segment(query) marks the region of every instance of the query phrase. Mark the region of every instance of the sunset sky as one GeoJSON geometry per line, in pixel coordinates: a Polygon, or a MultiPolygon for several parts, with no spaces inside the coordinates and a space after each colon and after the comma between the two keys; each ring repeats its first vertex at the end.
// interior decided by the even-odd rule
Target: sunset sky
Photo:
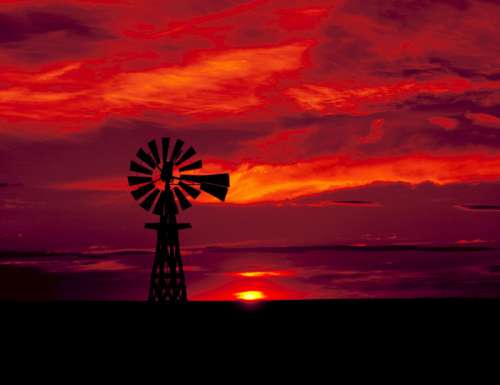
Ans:
{"type": "MultiPolygon", "coordinates": [[[[491,0],[321,1],[244,1],[222,0],[149,1],[113,0],[20,1],[0,0],[0,250],[17,252],[1,254],[0,276],[16,275],[40,284],[72,281],[73,293],[99,274],[103,283],[121,275],[130,293],[119,298],[140,299],[144,292],[130,288],[135,278],[146,287],[151,256],[136,253],[154,248],[154,233],[143,228],[144,223],[155,219],[132,200],[127,183],[128,167],[138,148],[154,138],[175,137],[193,146],[204,161],[204,172],[230,172],[232,184],[224,204],[204,195],[178,219],[194,226],[180,235],[194,299],[294,298],[435,295],[500,295],[500,261],[495,251],[500,235],[500,2],[491,0]],[[429,247],[453,246],[459,250],[488,248],[489,255],[433,250],[429,247]],[[25,251],[56,253],[43,261],[25,251]],[[112,257],[89,261],[88,255],[111,253],[112,257]],[[394,245],[416,245],[417,250],[393,250],[394,245]],[[319,245],[347,245],[353,249],[340,250],[319,245]]],[[[81,297],[114,299],[120,290],[81,297]]]]}

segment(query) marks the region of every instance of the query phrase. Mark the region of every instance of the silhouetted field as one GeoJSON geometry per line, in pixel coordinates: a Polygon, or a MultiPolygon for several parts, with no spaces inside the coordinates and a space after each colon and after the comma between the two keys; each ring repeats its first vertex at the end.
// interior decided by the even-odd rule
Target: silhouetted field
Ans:
{"type": "MultiPolygon", "coordinates": [[[[75,344],[85,344],[92,352],[100,345],[126,352],[133,346],[135,352],[147,352],[151,345],[169,354],[173,351],[182,352],[184,358],[201,352],[195,346],[201,346],[215,354],[220,345],[245,352],[260,351],[271,355],[270,347],[285,350],[290,354],[305,354],[300,348],[305,345],[322,347],[314,352],[328,358],[330,352],[345,353],[345,349],[362,354],[362,345],[378,351],[391,345],[387,343],[394,340],[397,345],[406,349],[416,344],[426,349],[436,343],[463,348],[463,343],[492,343],[498,334],[500,299],[467,299],[451,298],[447,299],[435,299],[271,301],[250,303],[230,302],[191,302],[180,305],[154,305],[141,302],[1,302],[0,307],[2,315],[0,325],[11,346],[33,345],[42,351],[56,339],[66,348],[74,348],[75,344]],[[149,347],[136,349],[137,344],[149,347]],[[222,339],[230,345],[221,345],[222,339]]],[[[225,351],[230,357],[236,350],[225,351]]]]}
{"type": "Polygon", "coordinates": [[[326,321],[350,321],[356,317],[362,317],[363,322],[374,321],[392,316],[400,319],[409,318],[443,317],[447,318],[477,316],[488,316],[497,317],[497,313],[500,309],[500,299],[446,298],[442,299],[428,298],[416,299],[375,299],[339,300],[302,300],[243,302],[221,301],[191,301],[186,304],[153,304],[136,301],[36,301],[32,302],[26,301],[15,302],[11,301],[0,302],[0,306],[6,311],[3,320],[14,320],[22,314],[36,317],[38,321],[56,316],[71,318],[87,318],[156,317],[160,319],[174,319],[191,318],[202,321],[235,318],[258,320],[256,319],[295,320],[308,318],[326,321]]]}

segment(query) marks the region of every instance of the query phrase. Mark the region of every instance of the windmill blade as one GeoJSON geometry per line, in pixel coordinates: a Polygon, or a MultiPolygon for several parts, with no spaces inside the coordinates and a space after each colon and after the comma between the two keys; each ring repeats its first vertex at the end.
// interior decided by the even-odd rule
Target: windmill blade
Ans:
{"type": "Polygon", "coordinates": [[[166,199],[166,195],[164,191],[163,190],[160,194],[159,198],[155,206],[153,213],[157,215],[163,215],[164,213],[164,208],[166,199]]]}
{"type": "Polygon", "coordinates": [[[160,163],[160,158],[156,141],[155,140],[151,140],[148,144],[150,150],[152,154],[157,165],[161,164],[160,163]]]}
{"type": "Polygon", "coordinates": [[[221,186],[212,184],[207,184],[203,183],[200,185],[200,189],[205,192],[213,196],[222,201],[224,201],[227,194],[228,188],[226,187],[221,186]]]}
{"type": "Polygon", "coordinates": [[[128,178],[128,182],[129,186],[130,186],[147,183],[152,182],[152,177],[133,176],[129,176],[128,178]]]}
{"type": "Polygon", "coordinates": [[[185,210],[192,206],[192,205],[189,201],[184,195],[181,190],[177,187],[175,187],[174,190],[174,192],[177,198],[182,209],[183,210],[185,210]]]}
{"type": "Polygon", "coordinates": [[[180,180],[179,185],[180,187],[194,199],[195,199],[199,196],[201,192],[200,191],[185,183],[181,181],[180,180]]]}
{"type": "Polygon", "coordinates": [[[189,147],[188,150],[186,150],[178,160],[176,163],[177,166],[181,164],[187,160],[192,157],[196,154],[196,152],[193,147],[189,147]]]}
{"type": "Polygon", "coordinates": [[[180,154],[182,147],[184,143],[182,140],[178,139],[177,138],[171,157],[170,161],[174,162],[180,154]]]}
{"type": "Polygon", "coordinates": [[[151,175],[152,175],[153,171],[145,167],[134,161],[131,161],[130,164],[130,171],[144,174],[151,175]]]}
{"type": "Polygon", "coordinates": [[[156,164],[152,157],[148,154],[141,148],[140,148],[136,155],[137,155],[137,157],[145,163],[149,165],[151,168],[155,168],[156,166],[156,164]]]}
{"type": "Polygon", "coordinates": [[[179,168],[179,172],[183,172],[185,171],[198,169],[202,168],[202,160],[197,160],[199,161],[196,161],[183,167],[179,168]]]}
{"type": "Polygon", "coordinates": [[[168,154],[170,138],[167,137],[163,137],[162,140],[162,159],[163,163],[166,163],[168,158],[168,154]]]}
{"type": "Polygon", "coordinates": [[[131,193],[135,200],[137,200],[144,196],[145,195],[150,191],[154,189],[155,187],[154,183],[149,183],[145,185],[131,192],[131,193]]]}
{"type": "Polygon", "coordinates": [[[177,214],[178,212],[177,206],[175,201],[174,196],[171,190],[168,190],[166,194],[167,194],[166,198],[167,200],[166,202],[168,211],[174,214],[177,214]]]}
{"type": "Polygon", "coordinates": [[[140,205],[142,207],[147,211],[149,211],[160,192],[160,190],[156,189],[150,194],[146,198],[140,205]]]}
{"type": "Polygon", "coordinates": [[[226,173],[222,174],[199,175],[180,175],[181,180],[186,180],[198,183],[209,184],[221,186],[225,187],[229,187],[229,174],[226,173]]]}

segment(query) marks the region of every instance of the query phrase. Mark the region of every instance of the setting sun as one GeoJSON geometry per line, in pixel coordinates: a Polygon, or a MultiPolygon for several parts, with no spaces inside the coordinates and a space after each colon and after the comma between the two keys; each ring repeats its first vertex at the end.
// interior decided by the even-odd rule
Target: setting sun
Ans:
{"type": "Polygon", "coordinates": [[[235,297],[240,300],[247,301],[254,301],[263,300],[265,297],[264,293],[260,291],[243,291],[245,292],[241,292],[235,293],[235,297]]]}

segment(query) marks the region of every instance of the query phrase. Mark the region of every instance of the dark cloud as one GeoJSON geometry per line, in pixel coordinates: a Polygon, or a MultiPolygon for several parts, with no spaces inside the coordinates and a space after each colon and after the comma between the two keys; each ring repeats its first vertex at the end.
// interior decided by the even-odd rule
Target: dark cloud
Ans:
{"type": "MultiPolygon", "coordinates": [[[[379,17],[386,20],[400,23],[406,25],[421,17],[433,7],[444,5],[460,11],[466,11],[470,6],[470,0],[409,0],[411,1],[399,2],[374,2],[374,7],[379,17]]],[[[367,5],[363,3],[365,7],[367,5]]]]}
{"type": "Polygon", "coordinates": [[[334,205],[341,206],[354,206],[354,207],[358,206],[375,207],[379,206],[378,202],[369,201],[357,200],[345,200],[343,201],[332,201],[330,202],[334,205]]]}
{"type": "Polygon", "coordinates": [[[483,246],[458,246],[454,245],[448,246],[403,245],[399,245],[373,245],[369,246],[345,245],[328,245],[306,246],[263,247],[234,248],[222,247],[224,248],[213,247],[207,248],[207,251],[221,253],[239,253],[244,252],[259,253],[287,253],[285,254],[305,253],[321,251],[348,251],[371,252],[395,252],[410,251],[439,253],[462,252],[474,252],[491,250],[491,247],[483,246]]]}
{"type": "Polygon", "coordinates": [[[464,0],[448,1],[349,1],[342,5],[328,20],[328,25],[323,29],[324,38],[313,53],[318,60],[321,76],[332,77],[337,80],[350,78],[350,73],[356,72],[356,79],[390,78],[395,79],[425,79],[449,76],[458,76],[468,79],[497,79],[498,71],[495,64],[498,53],[498,41],[497,27],[494,21],[499,9],[489,4],[464,0]]]}
{"type": "Polygon", "coordinates": [[[23,186],[23,184],[21,183],[14,183],[0,182],[0,188],[4,188],[17,187],[23,186]]]}
{"type": "Polygon", "coordinates": [[[455,11],[458,13],[462,13],[471,7],[471,2],[468,0],[420,0],[398,1],[378,1],[366,2],[362,0],[348,1],[343,8],[350,13],[368,15],[385,23],[391,23],[399,27],[414,28],[429,23],[429,16],[441,10],[448,13],[447,7],[451,11],[455,11]]]}
{"type": "Polygon", "coordinates": [[[452,60],[443,57],[431,56],[427,57],[423,56],[420,63],[403,59],[390,63],[382,61],[378,62],[372,73],[377,76],[393,78],[411,78],[421,80],[425,80],[442,76],[458,76],[465,79],[478,80],[496,80],[500,79],[500,74],[492,69],[484,69],[478,68],[477,64],[465,59],[456,57],[452,60]],[[456,64],[463,62],[463,66],[456,64]]]}
{"type": "Polygon", "coordinates": [[[498,113],[499,107],[496,101],[498,97],[498,91],[485,91],[477,91],[469,92],[459,95],[438,95],[422,94],[404,101],[395,103],[395,107],[399,109],[406,109],[412,111],[428,112],[444,114],[458,114],[462,115],[466,111],[472,111],[493,114],[498,113]],[[491,104],[488,100],[491,99],[491,104]]]}
{"type": "Polygon", "coordinates": [[[30,251],[8,250],[0,250],[0,259],[7,259],[11,258],[16,259],[27,259],[38,258],[49,259],[60,258],[64,259],[71,258],[102,258],[105,254],[98,254],[100,253],[93,254],[78,252],[63,252],[41,251],[30,251]]]}
{"type": "Polygon", "coordinates": [[[483,74],[471,68],[462,68],[458,66],[453,62],[451,60],[439,57],[430,57],[428,61],[432,64],[438,64],[444,72],[452,73],[464,78],[479,78],[483,77],[485,78],[489,78],[488,75],[483,74]]]}
{"type": "Polygon", "coordinates": [[[412,63],[400,63],[400,68],[393,68],[397,66],[390,65],[388,67],[386,63],[381,63],[378,69],[374,70],[373,74],[378,76],[392,78],[406,78],[423,79],[427,79],[443,72],[441,68],[437,67],[427,67],[423,66],[420,68],[412,66],[412,63]]]}
{"type": "Polygon", "coordinates": [[[317,114],[309,113],[301,113],[296,115],[286,116],[280,118],[280,124],[287,128],[298,128],[309,125],[328,122],[333,123],[340,118],[338,116],[334,117],[317,114]]]}
{"type": "Polygon", "coordinates": [[[109,37],[109,35],[100,30],[90,26],[72,16],[45,11],[30,11],[26,12],[13,14],[0,13],[0,44],[21,42],[34,36],[54,32],[62,31],[72,35],[77,36],[95,39],[109,37]]]}
{"type": "Polygon", "coordinates": [[[360,207],[369,208],[382,207],[381,203],[376,201],[360,199],[329,199],[330,195],[331,196],[335,194],[324,193],[322,194],[313,195],[295,199],[290,202],[291,205],[301,205],[309,207],[329,207],[333,206],[350,207],[360,207]]]}
{"type": "Polygon", "coordinates": [[[463,210],[474,211],[500,211],[500,205],[486,204],[463,204],[456,206],[456,207],[463,210]]]}
{"type": "Polygon", "coordinates": [[[461,118],[462,123],[459,129],[448,130],[444,130],[437,127],[427,127],[423,128],[417,132],[412,133],[408,139],[428,148],[458,148],[465,149],[467,148],[476,149],[480,146],[485,148],[498,149],[500,146],[500,134],[496,128],[482,127],[478,128],[461,118]]]}
{"type": "Polygon", "coordinates": [[[295,131],[304,128],[314,128],[301,142],[300,149],[305,156],[312,157],[342,153],[361,153],[371,156],[379,156],[398,155],[417,152],[442,151],[453,154],[459,154],[469,150],[476,151],[480,148],[490,151],[498,149],[500,145],[500,131],[495,127],[480,126],[464,116],[464,111],[473,111],[493,115],[494,108],[479,106],[475,100],[458,100],[451,102],[446,98],[422,98],[409,100],[399,105],[400,111],[390,111],[362,116],[318,116],[311,114],[284,117],[281,122],[285,127],[295,131]],[[442,127],[434,125],[431,120],[434,114],[442,114],[457,121],[457,127],[447,130],[442,127]],[[374,122],[378,120],[383,121],[378,137],[372,142],[364,143],[362,139],[369,136],[374,122]],[[413,110],[412,118],[408,119],[407,109],[413,110]]]}
{"type": "Polygon", "coordinates": [[[363,71],[367,64],[373,60],[373,42],[363,37],[358,35],[344,25],[337,25],[334,20],[332,24],[325,28],[323,41],[313,50],[312,54],[316,61],[322,76],[327,76],[336,71],[345,71],[346,68],[363,71]]]}

